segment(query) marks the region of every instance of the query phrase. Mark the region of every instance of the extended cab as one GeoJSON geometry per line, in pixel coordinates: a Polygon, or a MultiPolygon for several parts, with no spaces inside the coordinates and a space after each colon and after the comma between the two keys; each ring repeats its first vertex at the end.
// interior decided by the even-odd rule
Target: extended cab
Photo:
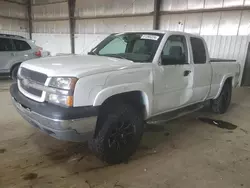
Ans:
{"type": "Polygon", "coordinates": [[[156,31],[148,32],[129,32],[110,35],[99,44],[86,55],[74,55],[44,58],[27,61],[21,64],[18,74],[18,81],[11,86],[10,90],[14,104],[19,113],[31,124],[46,133],[58,139],[83,142],[88,140],[90,148],[103,160],[109,163],[119,163],[127,159],[136,151],[143,133],[145,121],[153,119],[167,113],[169,118],[180,115],[184,111],[191,111],[202,108],[205,102],[210,102],[212,110],[217,113],[225,113],[229,106],[231,100],[232,88],[238,85],[240,70],[239,64],[233,61],[210,59],[205,41],[201,37],[181,32],[156,31]]]}

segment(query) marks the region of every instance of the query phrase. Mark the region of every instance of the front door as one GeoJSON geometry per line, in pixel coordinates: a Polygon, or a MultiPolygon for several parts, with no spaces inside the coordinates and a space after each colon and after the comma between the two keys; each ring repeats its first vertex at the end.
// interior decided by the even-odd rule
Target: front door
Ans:
{"type": "Polygon", "coordinates": [[[171,35],[167,40],[162,52],[160,65],[155,68],[155,72],[154,79],[155,77],[154,92],[154,107],[153,111],[154,115],[184,106],[189,104],[191,99],[193,95],[193,65],[189,63],[187,43],[185,36],[177,35],[171,35]]]}
{"type": "Polygon", "coordinates": [[[9,69],[8,64],[13,60],[14,54],[13,49],[13,45],[11,40],[7,38],[0,38],[0,73],[4,73],[10,70],[7,69],[9,69]]]}

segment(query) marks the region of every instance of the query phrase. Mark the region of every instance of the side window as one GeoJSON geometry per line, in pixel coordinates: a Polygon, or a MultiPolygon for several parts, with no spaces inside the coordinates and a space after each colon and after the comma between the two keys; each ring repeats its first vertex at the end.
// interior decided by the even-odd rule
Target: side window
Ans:
{"type": "Polygon", "coordinates": [[[188,53],[186,39],[184,36],[178,35],[173,35],[169,37],[163,49],[161,57],[162,59],[162,65],[179,65],[188,64],[188,53]]]}
{"type": "Polygon", "coordinates": [[[6,38],[0,38],[0,51],[13,51],[13,46],[11,40],[6,38]]]}
{"type": "Polygon", "coordinates": [[[198,38],[193,38],[192,36],[191,40],[191,44],[193,53],[193,58],[194,64],[205,64],[206,62],[206,52],[204,44],[202,40],[198,38]]]}
{"type": "Polygon", "coordinates": [[[24,51],[32,49],[31,48],[29,44],[27,42],[20,40],[13,39],[14,44],[17,51],[24,51]]]}
{"type": "Polygon", "coordinates": [[[100,56],[101,55],[110,54],[114,54],[125,53],[127,45],[127,43],[121,39],[119,38],[115,38],[114,40],[110,41],[111,42],[104,47],[104,48],[99,51],[100,56]]]}

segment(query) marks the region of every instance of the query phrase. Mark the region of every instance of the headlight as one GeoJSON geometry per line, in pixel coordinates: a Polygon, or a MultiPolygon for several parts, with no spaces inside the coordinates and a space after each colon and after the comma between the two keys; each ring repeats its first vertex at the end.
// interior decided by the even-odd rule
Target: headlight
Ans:
{"type": "Polygon", "coordinates": [[[46,100],[51,103],[59,105],[68,107],[72,107],[73,105],[73,96],[75,85],[77,81],[77,78],[66,78],[68,77],[63,78],[57,77],[53,77],[55,78],[51,78],[49,85],[49,90],[48,88],[47,93],[46,100]]]}
{"type": "Polygon", "coordinates": [[[61,78],[59,77],[54,77],[52,78],[51,79],[49,85],[51,87],[67,90],[74,89],[74,87],[77,81],[77,78],[70,78],[64,77],[66,78],[62,77],[61,78]]]}

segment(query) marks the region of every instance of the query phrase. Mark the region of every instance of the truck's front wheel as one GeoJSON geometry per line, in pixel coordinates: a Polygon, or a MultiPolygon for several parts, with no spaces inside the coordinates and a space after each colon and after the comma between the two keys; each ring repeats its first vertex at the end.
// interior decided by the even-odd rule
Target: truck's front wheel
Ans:
{"type": "MultiPolygon", "coordinates": [[[[115,106],[111,105],[111,106],[107,105],[106,108],[108,107],[113,108],[108,110],[105,118],[102,118],[101,126],[95,137],[89,143],[90,149],[102,160],[110,164],[115,164],[123,162],[128,160],[131,155],[135,152],[140,142],[143,133],[143,129],[144,123],[142,116],[134,107],[129,104],[119,104],[121,105],[116,104],[115,106]]],[[[104,111],[100,113],[105,113],[104,111]]]]}
{"type": "Polygon", "coordinates": [[[225,83],[219,96],[217,99],[211,100],[211,107],[213,111],[213,112],[217,113],[222,114],[226,112],[229,106],[231,101],[232,91],[232,85],[230,81],[226,81],[226,83],[225,83]]]}

